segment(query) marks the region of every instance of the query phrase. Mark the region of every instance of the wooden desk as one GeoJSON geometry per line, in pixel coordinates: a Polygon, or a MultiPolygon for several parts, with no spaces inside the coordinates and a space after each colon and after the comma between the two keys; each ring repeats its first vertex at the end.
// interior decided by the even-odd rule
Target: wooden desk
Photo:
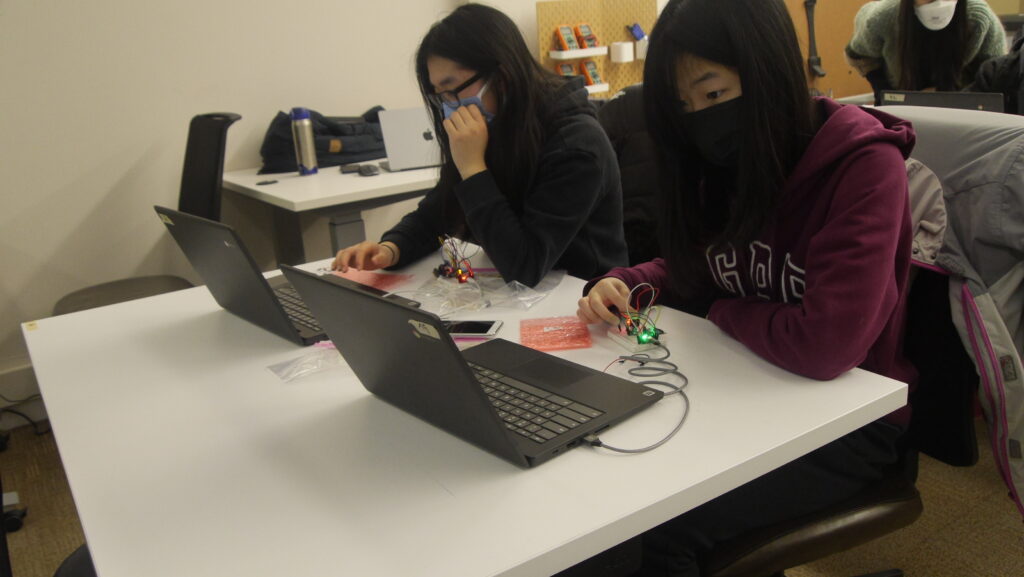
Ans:
{"type": "Polygon", "coordinates": [[[364,177],[357,174],[341,174],[338,167],[321,168],[317,175],[303,176],[293,173],[259,175],[257,168],[225,172],[223,183],[224,220],[236,227],[248,243],[258,248],[259,242],[249,242],[255,231],[272,230],[276,265],[282,263],[295,265],[332,256],[338,249],[366,240],[361,211],[422,195],[434,186],[438,177],[438,168],[418,169],[391,173],[383,170],[376,176],[364,177]],[[246,204],[234,194],[257,201],[269,208],[270,218],[262,218],[260,211],[246,210],[246,204]],[[276,181],[269,184],[258,183],[276,181]]]}
{"type": "MultiPolygon", "coordinates": [[[[625,456],[579,447],[537,468],[525,471],[416,419],[368,394],[344,364],[286,383],[267,367],[311,353],[220,310],[203,286],[192,289],[24,324],[23,330],[95,564],[100,577],[261,576],[532,576],[553,574],[763,474],[905,404],[906,385],[856,369],[830,382],[817,382],[790,374],[760,359],[705,320],[667,309],[658,321],[674,360],[689,377],[690,416],[677,437],[651,453],[625,456]]],[[[681,416],[682,400],[671,397],[601,435],[605,441],[620,447],[644,446],[664,436],[681,416]]],[[[518,318],[573,315],[582,281],[567,277],[551,295],[527,311],[492,309],[474,316],[506,320],[499,337],[518,340],[518,318]]],[[[602,368],[623,351],[594,327],[594,347],[557,354],[590,366],[602,368]]]]}

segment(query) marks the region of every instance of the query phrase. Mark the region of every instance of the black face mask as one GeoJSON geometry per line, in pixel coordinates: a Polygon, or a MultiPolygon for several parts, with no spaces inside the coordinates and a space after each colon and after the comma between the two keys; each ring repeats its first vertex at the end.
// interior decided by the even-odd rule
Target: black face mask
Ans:
{"type": "Polygon", "coordinates": [[[694,112],[685,113],[681,116],[682,128],[686,137],[698,150],[704,161],[715,166],[733,168],[737,166],[739,146],[739,118],[741,97],[694,112]]]}

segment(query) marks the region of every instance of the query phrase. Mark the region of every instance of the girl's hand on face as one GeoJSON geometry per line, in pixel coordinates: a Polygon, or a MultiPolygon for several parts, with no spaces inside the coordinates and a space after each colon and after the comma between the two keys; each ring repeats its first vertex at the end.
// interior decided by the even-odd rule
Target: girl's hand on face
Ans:
{"type": "Polygon", "coordinates": [[[613,325],[618,324],[620,317],[614,312],[609,307],[614,307],[623,312],[628,311],[628,296],[630,291],[628,287],[622,280],[612,277],[608,277],[601,280],[593,286],[587,295],[578,300],[577,317],[589,325],[603,321],[613,325]]]}
{"type": "Polygon", "coordinates": [[[448,136],[452,157],[456,167],[464,180],[487,169],[485,161],[485,153],[488,140],[488,129],[487,124],[479,108],[475,104],[457,108],[448,119],[444,120],[443,125],[448,136]]]}

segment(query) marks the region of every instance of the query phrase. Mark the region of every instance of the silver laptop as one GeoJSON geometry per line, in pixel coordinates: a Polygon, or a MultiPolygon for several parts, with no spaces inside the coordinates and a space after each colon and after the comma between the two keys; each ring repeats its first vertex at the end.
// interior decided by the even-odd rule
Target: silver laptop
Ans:
{"type": "Polygon", "coordinates": [[[423,107],[405,109],[385,110],[379,111],[379,116],[387,158],[379,164],[388,171],[397,171],[436,166],[440,165],[440,149],[437,143],[432,120],[427,110],[423,107]]]}

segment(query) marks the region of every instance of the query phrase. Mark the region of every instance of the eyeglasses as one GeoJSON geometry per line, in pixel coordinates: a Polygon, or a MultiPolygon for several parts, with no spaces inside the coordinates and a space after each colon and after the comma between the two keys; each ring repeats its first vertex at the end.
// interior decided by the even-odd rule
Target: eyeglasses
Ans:
{"type": "Polygon", "coordinates": [[[439,108],[442,108],[443,104],[457,105],[460,101],[458,94],[485,76],[484,72],[479,72],[455,88],[450,90],[428,94],[427,98],[430,103],[439,108]]]}

